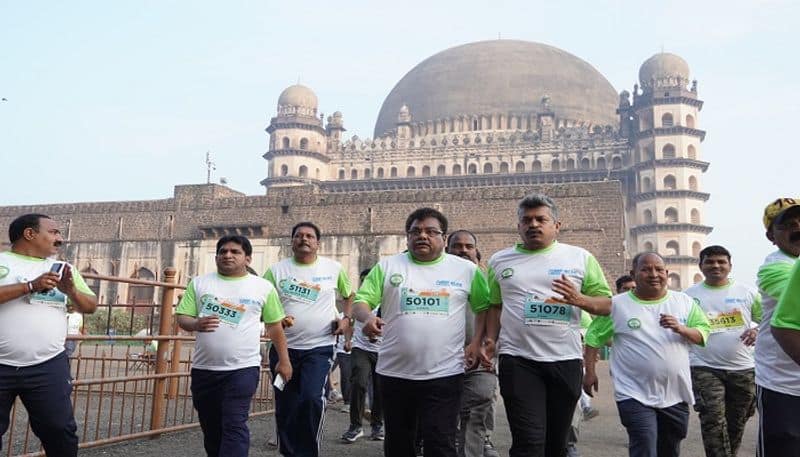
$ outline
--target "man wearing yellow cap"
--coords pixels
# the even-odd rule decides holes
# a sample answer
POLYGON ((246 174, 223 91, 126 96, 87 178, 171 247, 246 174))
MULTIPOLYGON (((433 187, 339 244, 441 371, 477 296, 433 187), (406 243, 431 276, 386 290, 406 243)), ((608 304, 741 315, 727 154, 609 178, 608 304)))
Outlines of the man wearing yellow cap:
MULTIPOLYGON (((763 317, 756 342, 755 361, 758 406, 760 415, 759 434, 760 456, 765 457, 799 456, 800 452, 800 367, 780 346, 775 337, 781 338, 780 331, 773 332, 771 323, 777 304, 789 285, 792 268, 800 254, 800 198, 779 198, 765 208, 763 219, 767 238, 779 248, 768 256, 758 272, 758 284, 762 297, 763 317)), ((778 326, 782 322, 778 313, 778 326)))

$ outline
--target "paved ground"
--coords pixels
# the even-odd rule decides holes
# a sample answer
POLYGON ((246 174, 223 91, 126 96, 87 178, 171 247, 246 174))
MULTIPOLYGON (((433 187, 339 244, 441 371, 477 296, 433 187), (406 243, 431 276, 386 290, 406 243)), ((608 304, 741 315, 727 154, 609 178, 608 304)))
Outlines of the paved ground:
MULTIPOLYGON (((600 411, 600 416, 582 424, 581 436, 579 448, 584 457, 617 457, 626 455, 627 437, 616 412, 605 362, 599 362, 598 371, 601 375, 600 385, 601 389, 594 404, 600 411)), ((89 457, 112 456, 149 457, 198 457, 204 455, 200 430, 171 434, 152 440, 142 440, 119 445, 82 451, 80 455, 89 457)), ((349 445, 341 444, 338 438, 348 425, 348 415, 341 412, 334 405, 326 414, 324 442, 322 456, 378 456, 382 454, 382 443, 363 440, 349 445)), ((250 424, 252 440, 250 456, 278 457, 277 449, 266 446, 275 424, 270 417, 254 419, 250 424)), ((697 418, 693 412, 691 419, 689 435, 682 445, 682 455, 696 457, 704 455, 697 418)), ((507 455, 511 440, 504 412, 501 405, 497 417, 497 429, 493 440, 502 455, 507 455)), ((739 455, 744 456, 755 456, 756 422, 754 417, 749 423, 739 455)))

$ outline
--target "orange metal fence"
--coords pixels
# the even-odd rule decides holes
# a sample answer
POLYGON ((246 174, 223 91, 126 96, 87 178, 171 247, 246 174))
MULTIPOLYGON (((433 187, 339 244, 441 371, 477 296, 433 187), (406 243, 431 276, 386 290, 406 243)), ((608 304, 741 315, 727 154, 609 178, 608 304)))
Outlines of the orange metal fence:
MULTIPOLYGON (((79 344, 70 359, 73 382, 72 400, 81 448, 92 447, 146 437, 157 437, 163 433, 183 430, 198 426, 189 388, 192 351, 194 347, 194 336, 179 335, 174 321, 175 291, 186 288, 175 284, 175 269, 167 268, 164 272, 165 282, 156 282, 89 274, 83 274, 87 279, 153 286, 161 289, 161 302, 158 306, 158 333, 151 336, 113 335, 71 335, 67 338, 79 344), (158 341, 156 352, 148 349, 151 341, 158 341)), ((12 406, 10 427, 3 438, 3 450, 7 456, 42 457, 41 445, 30 429, 26 412, 19 399, 12 406)), ((251 417, 272 413, 272 400, 268 370, 262 368, 260 383, 251 405, 251 417)), ((116 308, 131 308, 125 304, 101 304, 111 312, 116 308)), ((150 312, 152 326, 155 314, 150 312)))

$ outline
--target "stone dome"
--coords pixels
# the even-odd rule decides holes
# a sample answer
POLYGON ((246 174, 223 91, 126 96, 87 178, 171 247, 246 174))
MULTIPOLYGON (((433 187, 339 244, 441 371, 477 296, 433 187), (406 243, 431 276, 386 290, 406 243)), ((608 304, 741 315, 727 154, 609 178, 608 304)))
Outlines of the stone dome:
POLYGON ((618 93, 600 72, 585 61, 560 49, 540 43, 512 40, 494 40, 466 44, 451 48, 429 57, 411 70, 396 84, 383 103, 374 130, 376 138, 394 129, 401 107, 407 104, 413 122, 443 119, 460 115, 485 114, 533 113, 540 111, 542 98, 546 95, 550 97, 550 108, 557 118, 567 119, 605 125, 615 125, 619 123, 615 113, 618 102, 618 93))
POLYGON ((643 87, 647 87, 651 85, 651 81, 680 77, 684 83, 689 80, 690 75, 688 63, 678 55, 663 52, 655 55, 646 60, 639 69, 639 79, 640 83, 643 87))
POLYGON ((316 94, 309 88, 300 84, 296 84, 285 89, 280 95, 278 101, 278 107, 284 106, 301 107, 317 109, 318 105, 318 100, 316 94))

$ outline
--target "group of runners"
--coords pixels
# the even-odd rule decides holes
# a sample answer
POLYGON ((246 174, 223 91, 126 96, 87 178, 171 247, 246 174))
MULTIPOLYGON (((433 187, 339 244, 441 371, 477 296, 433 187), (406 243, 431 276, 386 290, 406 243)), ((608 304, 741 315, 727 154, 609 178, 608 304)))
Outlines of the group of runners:
MULTIPOLYGON (((516 216, 520 242, 492 255, 483 268, 475 234, 461 228, 450 233, 446 216, 434 208, 418 208, 406 218, 407 251, 382 259, 365 274, 356 292, 341 264, 318 254, 322 232, 313 222, 300 222, 291 231, 292 256, 272 265, 261 277, 248 272, 253 246, 243 235, 223 236, 216 244, 216 270, 192 279, 175 311, 180 328, 197 334, 191 373, 191 389, 208 456, 246 456, 251 443, 247 423, 250 403, 259 382, 260 341, 264 324, 272 343, 267 356, 275 391, 276 445, 281 456, 319 456, 326 405, 325 388, 334 361, 337 338, 351 348, 350 425, 341 438, 347 444, 364 436, 362 421, 366 392, 373 390, 370 438, 382 441, 386 457, 441 456, 479 457, 495 451, 487 444, 493 425, 495 391, 499 385, 512 438, 510 456, 575 456, 581 393, 592 395, 599 389, 596 362, 601 348, 612 345, 610 372, 620 420, 628 432, 630 456, 677 456, 687 432, 690 406, 698 411, 706 456, 735 456, 747 421, 757 405, 760 419, 758 444, 761 457, 800 456, 800 275, 796 261, 800 251, 800 200, 781 198, 766 207, 763 220, 767 238, 777 246, 758 272, 759 290, 730 278, 731 253, 722 246, 708 246, 699 253, 704 281, 682 292, 669 290, 666 260, 653 251, 634 256, 630 276, 618 279, 614 296, 599 263, 588 250, 557 241, 561 223, 556 203, 546 195, 530 194, 519 202, 516 216)), ((0 434, 8 429, 10 407, 18 395, 29 412, 32 428, 49 456, 75 456, 78 442, 70 397, 70 375, 64 346, 67 303, 83 313, 93 312, 98 302, 77 271, 67 266, 59 273, 51 266, 63 241, 56 222, 42 214, 28 214, 16 219, 9 228, 11 250, 0 254, 0 434)))

